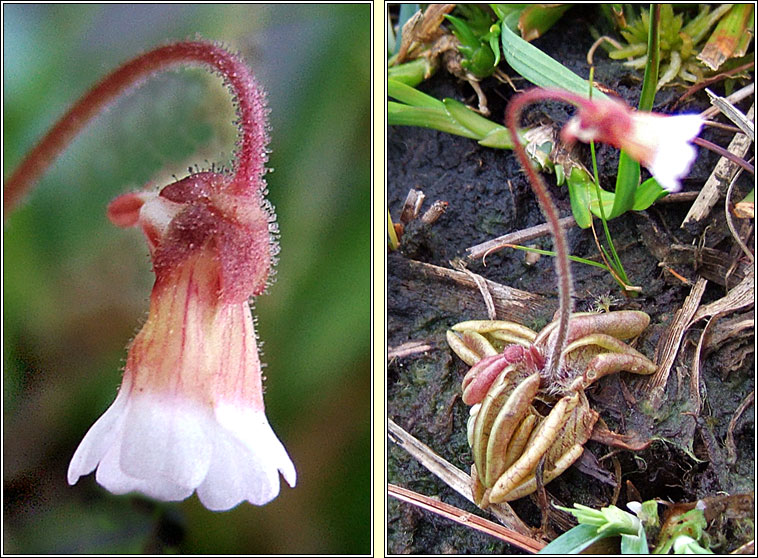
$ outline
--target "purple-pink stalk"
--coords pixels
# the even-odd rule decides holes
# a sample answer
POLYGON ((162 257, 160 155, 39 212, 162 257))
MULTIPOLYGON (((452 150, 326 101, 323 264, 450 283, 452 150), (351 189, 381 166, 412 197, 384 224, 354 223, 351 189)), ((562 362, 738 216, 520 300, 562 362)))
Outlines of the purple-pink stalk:
POLYGON ((569 318, 573 308, 573 302, 571 297, 572 283, 568 246, 565 231, 560 225, 558 211, 550 195, 544 182, 533 166, 521 142, 518 132, 521 114, 526 106, 533 103, 551 99, 573 103, 574 101, 583 102, 583 98, 570 93, 533 88, 517 95, 507 105, 505 122, 510 131, 513 140, 514 150, 536 196, 553 236, 556 255, 555 267, 558 280, 559 302, 559 320, 555 344, 548 349, 549 356, 545 366, 546 375, 550 377, 560 368, 561 356, 568 332, 569 318))
POLYGON ((240 57, 215 44, 204 41, 189 41, 170 44, 154 49, 129 61, 107 76, 90 90, 71 107, 28 154, 4 184, 4 212, 6 217, 26 193, 66 148, 73 139, 91 120, 102 112, 110 103, 153 74, 181 65, 199 65, 207 67, 221 76, 235 96, 238 124, 241 134, 234 172, 233 189, 235 194, 254 190, 258 192, 262 183, 259 179, 263 174, 267 154, 262 150, 269 141, 265 125, 266 119, 265 100, 249 68, 240 57))

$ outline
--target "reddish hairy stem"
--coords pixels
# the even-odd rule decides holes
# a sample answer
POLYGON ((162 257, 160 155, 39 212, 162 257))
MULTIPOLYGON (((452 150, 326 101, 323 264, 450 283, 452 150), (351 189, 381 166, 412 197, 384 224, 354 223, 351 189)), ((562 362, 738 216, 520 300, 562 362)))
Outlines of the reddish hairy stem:
POLYGON ((267 158, 266 147, 268 141, 265 99, 250 70, 242 58, 213 43, 202 41, 187 41, 161 46, 126 63, 107 76, 76 102, 29 153, 6 182, 4 189, 4 212, 6 216, 81 130, 110 103, 136 84, 155 73, 180 65, 202 65, 219 74, 234 94, 238 128, 241 136, 235 159, 233 180, 229 184, 235 194, 263 195, 259 191, 263 185, 262 176, 267 158))
POLYGON ((518 135, 520 117, 524 107, 534 102, 546 100, 558 100, 577 105, 583 105, 591 101, 569 92, 534 88, 517 95, 510 101, 506 110, 506 125, 509 129, 513 139, 514 149, 536 196, 553 236, 556 254, 555 267, 558 279, 559 301, 559 321, 554 345, 547 349, 551 352, 545 367, 546 374, 549 378, 559 369, 561 362, 561 354, 566 342, 569 320, 573 305, 571 296, 572 280, 567 242, 564 229, 560 225, 558 211, 550 195, 544 182, 531 163, 518 135))

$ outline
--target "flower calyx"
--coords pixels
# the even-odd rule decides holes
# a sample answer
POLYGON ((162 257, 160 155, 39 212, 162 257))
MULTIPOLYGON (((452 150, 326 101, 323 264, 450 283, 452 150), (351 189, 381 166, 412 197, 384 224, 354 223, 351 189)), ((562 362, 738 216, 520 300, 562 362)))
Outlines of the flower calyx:
POLYGON ((158 284, 191 255, 200 250, 211 250, 218 267, 218 295, 227 302, 241 301, 264 292, 272 263, 277 252, 275 218, 270 205, 255 194, 232 194, 230 175, 214 172, 198 172, 164 187, 159 192, 147 191, 128 193, 118 197, 108 206, 108 217, 117 226, 140 226, 146 236, 158 284))

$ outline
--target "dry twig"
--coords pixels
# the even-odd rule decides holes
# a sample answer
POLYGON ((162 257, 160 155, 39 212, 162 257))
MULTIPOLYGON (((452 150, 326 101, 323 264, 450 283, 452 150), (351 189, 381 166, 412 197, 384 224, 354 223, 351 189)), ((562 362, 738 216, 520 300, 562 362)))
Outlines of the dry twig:
POLYGON ((755 287, 754 272, 754 267, 748 267, 745 276, 740 283, 730 290, 727 295, 717 300, 702 306, 695 312, 688 327, 701 319, 718 314, 733 312, 752 306, 754 302, 755 287))
MULTIPOLYGON (((470 502, 474 503, 471 491, 471 481, 469 475, 452 465, 424 444, 403 429, 392 420, 388 418, 388 433, 392 440, 417 460, 432 473, 470 502)), ((529 537, 532 530, 525 524, 521 520, 507 503, 491 504, 488 509, 503 525, 520 534, 529 537)))
POLYGON ((703 278, 699 278, 675 316, 665 335, 661 339, 655 351, 654 361, 658 366, 657 372, 644 383, 644 391, 649 392, 648 399, 653 408, 658 409, 664 401, 665 388, 671 368, 674 363, 685 332, 692 323, 692 318, 699 306, 707 281, 703 278))
POLYGON ((487 311, 488 318, 491 320, 497 320, 497 315, 492 295, 487 287, 486 280, 480 275, 472 272, 466 268, 465 263, 461 260, 456 260, 450 263, 456 269, 465 273, 474 280, 484 300, 487 311))
MULTIPOLYGON (((719 161, 704 185, 697 199, 690 209, 681 226, 683 228, 700 222, 707 216, 711 209, 717 202, 722 192, 730 182, 737 171, 737 164, 722 157, 719 161)), ((754 139, 740 133, 735 135, 727 150, 739 157, 744 157, 754 139)), ((747 118, 752 120, 754 112, 754 104, 747 113, 747 118)))
POLYGON ((737 422, 742 414, 747 408, 750 405, 754 403, 754 390, 749 393, 736 410, 728 426, 725 444, 728 454, 727 463, 731 465, 735 464, 737 460, 737 449, 734 440, 734 430, 736 427, 737 422))
MULTIPOLYGON (((538 315, 546 314, 553 303, 544 296, 510 287, 485 279, 484 283, 493 300, 497 315, 501 319, 522 323, 528 322, 538 315)), ((456 288, 456 295, 463 303, 467 294, 458 287, 462 286, 472 290, 476 289, 476 295, 471 294, 469 303, 478 302, 480 292, 475 280, 463 272, 417 261, 407 261, 408 267, 414 274, 418 274, 433 281, 450 282, 454 283, 456 288)))
POLYGON ((391 360, 399 358, 403 358, 417 354, 426 352, 432 349, 432 346, 425 342, 421 341, 411 341, 395 347, 388 347, 387 359, 391 360))
MULTIPOLYGON (((522 244, 528 241, 551 233, 548 224, 539 225, 510 233, 485 242, 466 249, 466 259, 470 261, 482 258, 505 247, 509 244, 522 244)), ((569 228, 575 225, 576 222, 573 216, 561 218, 559 222, 563 228, 569 228)))
POLYGON ((546 545, 542 542, 535 540, 471 513, 465 512, 458 508, 396 485, 388 484, 388 494, 396 498, 457 522, 465 526, 478 530, 534 554, 546 545))

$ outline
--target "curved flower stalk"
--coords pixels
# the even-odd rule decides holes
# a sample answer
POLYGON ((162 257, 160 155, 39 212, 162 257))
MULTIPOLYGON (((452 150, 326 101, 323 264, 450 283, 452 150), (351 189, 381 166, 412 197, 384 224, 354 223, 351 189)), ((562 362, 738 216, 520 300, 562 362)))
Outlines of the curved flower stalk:
POLYGON ((96 481, 115 494, 137 491, 164 501, 184 500, 196 490, 200 501, 211 511, 229 510, 244 500, 260 506, 274 499, 280 491, 279 473, 294 487, 297 475, 288 454, 268 423, 264 410, 262 376, 249 297, 263 293, 278 249, 274 210, 264 198, 267 133, 265 98, 243 60, 217 45, 202 40, 167 44, 134 59, 110 74, 74 105, 35 147, 4 185, 5 213, 19 200, 80 130, 111 101, 153 73, 178 65, 201 64, 221 75, 234 95, 240 137, 234 168, 229 172, 198 172, 161 189, 124 194, 109 204, 108 217, 117 227, 139 226, 146 237, 156 277, 150 300, 150 316, 129 347, 122 385, 113 404, 88 432, 73 456, 67 473, 70 485, 97 468, 96 481))
POLYGON ((516 153, 533 189, 551 230, 557 256, 555 262, 560 302, 558 326, 554 344, 548 348, 547 375, 552 376, 561 366, 561 355, 564 348, 568 331, 568 324, 573 305, 571 294, 572 284, 568 248, 565 233, 559 223, 558 212, 543 181, 531 164, 518 135, 519 118, 525 106, 538 101, 555 100, 573 104, 578 108, 577 114, 561 130, 562 140, 570 144, 577 140, 585 142, 598 141, 626 150, 629 155, 648 168, 659 183, 671 192, 680 189, 680 180, 687 174, 697 152, 690 143, 700 131, 704 121, 697 115, 684 115, 666 116, 653 113, 636 111, 619 101, 608 99, 593 100, 565 90, 534 88, 514 96, 506 110, 506 125, 510 132, 516 153))

